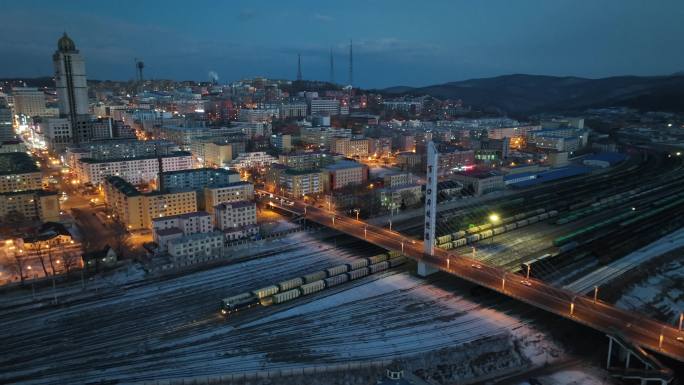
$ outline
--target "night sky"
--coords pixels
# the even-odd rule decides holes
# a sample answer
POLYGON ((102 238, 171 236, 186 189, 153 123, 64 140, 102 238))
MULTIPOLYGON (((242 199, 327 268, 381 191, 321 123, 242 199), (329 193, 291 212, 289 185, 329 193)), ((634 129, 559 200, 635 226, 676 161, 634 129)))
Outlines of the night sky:
POLYGON ((329 76, 329 48, 335 51, 336 81, 348 82, 348 39, 354 40, 354 84, 365 87, 381 87, 397 85, 424 85, 514 73, 600 77, 616 75, 662 75, 684 70, 684 0, 499 0, 405 1, 401 0, 325 1, 127 1, 2 1, 0 21, 0 77, 32 77, 52 74, 51 55, 62 32, 67 30, 86 59, 88 78, 128 80, 134 77, 134 57, 142 58, 146 65, 146 77, 178 79, 207 80, 209 71, 218 72, 221 83, 258 75, 276 78, 295 78, 297 53, 301 51, 304 78, 327 80, 329 76))

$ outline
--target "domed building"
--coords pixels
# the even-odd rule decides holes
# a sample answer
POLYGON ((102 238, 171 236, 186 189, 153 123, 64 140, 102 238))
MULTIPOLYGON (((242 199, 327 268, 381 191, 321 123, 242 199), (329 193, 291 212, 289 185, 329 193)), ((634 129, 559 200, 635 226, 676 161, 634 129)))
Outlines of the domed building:
POLYGON ((45 133, 49 148, 58 152, 68 145, 89 140, 89 124, 90 118, 85 63, 74 42, 65 32, 57 41, 57 49, 53 55, 54 73, 60 117, 69 122, 70 130, 61 129, 58 131, 45 133))
POLYGON ((66 32, 65 31, 63 35, 58 41, 58 52, 72 52, 77 51, 75 47, 75 44, 72 39, 68 36, 66 32))

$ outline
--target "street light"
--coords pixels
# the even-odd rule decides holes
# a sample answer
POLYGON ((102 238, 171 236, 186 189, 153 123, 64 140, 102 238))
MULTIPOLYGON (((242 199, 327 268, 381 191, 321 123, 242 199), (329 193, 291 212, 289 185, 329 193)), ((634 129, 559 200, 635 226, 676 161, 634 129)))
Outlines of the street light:
POLYGON ((597 303, 598 293, 598 286, 595 286, 594 289, 594 303, 597 303))
MULTIPOLYGON (((489 215, 489 220, 490 222, 493 226, 498 224, 500 221, 500 217, 498 214, 494 213, 493 213, 489 215)), ((493 243, 494 235, 494 230, 492 226, 492 233, 490 241, 490 243, 493 243)))
POLYGON ((489 215, 489 221, 493 224, 497 224, 500 220, 499 214, 493 213, 489 215))
POLYGON ((663 342, 664 338, 663 331, 664 328, 661 328, 661 329, 659 337, 659 349, 662 349, 663 342))
POLYGON ((574 302, 576 297, 575 295, 572 299, 570 306, 570 316, 573 316, 574 314, 575 303, 574 302))
POLYGON ((359 221, 359 219, 360 209, 356 209, 352 210, 356 213, 356 220, 359 221))

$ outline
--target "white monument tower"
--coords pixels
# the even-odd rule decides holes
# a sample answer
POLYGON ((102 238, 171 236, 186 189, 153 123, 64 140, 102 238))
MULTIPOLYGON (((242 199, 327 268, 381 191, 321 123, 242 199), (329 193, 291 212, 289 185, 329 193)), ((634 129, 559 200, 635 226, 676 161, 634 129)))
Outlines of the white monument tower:
MULTIPOLYGON (((427 165, 425 203, 424 252, 425 254, 432 255, 434 251, 435 239, 436 217, 437 211, 436 207, 437 201, 437 187, 438 155, 434 142, 430 141, 427 146, 427 165)), ((422 262, 419 262, 417 268, 418 275, 423 277, 434 273, 439 270, 422 262)))

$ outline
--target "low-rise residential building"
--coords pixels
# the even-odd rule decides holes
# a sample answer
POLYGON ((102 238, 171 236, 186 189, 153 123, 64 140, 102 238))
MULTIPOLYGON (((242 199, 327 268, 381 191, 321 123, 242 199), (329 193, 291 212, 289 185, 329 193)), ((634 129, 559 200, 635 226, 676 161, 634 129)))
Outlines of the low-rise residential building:
POLYGON ((320 169, 302 170, 291 169, 279 164, 273 164, 269 170, 268 179, 271 188, 281 194, 294 197, 301 197, 305 195, 323 193, 325 185, 324 181, 326 179, 320 169))
POLYGON ((170 240, 197 233, 206 233, 213 230, 213 225, 211 215, 205 212, 194 212, 190 213, 164 217, 153 219, 153 232, 154 242, 158 244, 161 250, 166 250, 169 239, 170 240))
POLYGON ((345 187, 365 184, 368 180, 368 167, 364 164, 352 161, 345 161, 343 160, 327 166, 322 169, 325 177, 324 181, 325 185, 324 189, 327 191, 340 189, 345 187))
POLYGON ((422 185, 413 183, 412 184, 401 185, 393 187, 385 187, 379 190, 381 205, 386 208, 390 209, 390 210, 408 206, 412 206, 420 202, 422 195, 422 185))
POLYGON ((336 99, 324 99, 314 99, 310 100, 310 115, 339 115, 341 111, 340 108, 340 101, 336 99))
POLYGON ((216 226, 219 230, 224 230, 232 228, 237 228, 249 225, 254 225, 257 223, 256 208, 255 202, 247 201, 237 201, 233 202, 226 202, 219 204, 214 207, 214 214, 216 226))
POLYGON ((105 159, 82 158, 77 161, 76 172, 81 183, 88 182, 95 185, 103 183, 106 177, 111 176, 119 176, 131 183, 136 184, 148 183, 157 180, 159 172, 161 158, 161 167, 162 171, 167 172, 179 170, 186 170, 192 168, 192 155, 188 152, 180 151, 167 155, 163 155, 159 157, 153 155, 149 156, 129 158, 105 159))
POLYGON ((440 151, 438 158, 438 175, 447 175, 455 172, 464 171, 466 168, 475 164, 475 152, 471 150, 454 149, 452 148, 447 151, 440 151))
POLYGON ((307 115, 307 109, 308 107, 306 103, 302 101, 303 102, 296 102, 284 103, 279 106, 279 115, 281 119, 294 118, 305 118, 307 115))
POLYGON ((229 242, 232 241, 249 238, 253 238, 259 234, 259 225, 255 224, 232 228, 227 228, 223 230, 225 240, 229 242))
POLYGON ((245 181, 239 181, 221 186, 204 188, 202 194, 204 201, 202 208, 213 214, 213 208, 217 205, 226 202, 249 201, 254 199, 254 185, 245 181))
POLYGON ((0 154, 0 193, 9 192, 42 189, 42 179, 40 170, 33 159, 26 153, 21 152, 17 153, 4 153, 0 154))
POLYGON ((7 153, 26 152, 26 146, 23 141, 16 139, 0 141, 0 153, 7 153))
POLYGON ((320 168, 327 166, 334 163, 343 157, 340 155, 327 152, 317 151, 311 152, 300 152, 285 154, 280 154, 278 162, 283 165, 296 170, 306 170, 320 168))
POLYGON ((163 172, 160 179, 160 186, 163 186, 163 189, 186 189, 201 190, 206 187, 217 187, 240 181, 240 176, 238 172, 223 169, 207 168, 200 168, 196 169, 192 169, 163 172))
POLYGON ((332 152, 338 153, 350 158, 357 157, 364 158, 368 156, 369 152, 369 144, 367 139, 336 138, 332 140, 331 148, 330 148, 332 152))
POLYGON ((396 187, 409 185, 414 183, 414 178, 412 174, 408 172, 395 171, 393 172, 389 172, 384 175, 383 180, 383 184, 385 188, 392 188, 396 187))
POLYGON ((143 194, 130 183, 118 176, 111 176, 106 178, 104 184, 105 200, 108 207, 123 224, 129 229, 152 229, 153 219, 168 216, 189 213, 197 211, 197 198, 195 190, 157 191, 143 194))
POLYGON ((271 145, 279 151, 282 152, 289 152, 292 148, 292 140, 291 135, 278 133, 271 135, 270 140, 271 145))
POLYGON ((407 170, 412 170, 418 168, 422 165, 422 155, 414 152, 401 152, 396 155, 396 163, 404 169, 407 170))
POLYGON ((453 174, 452 179, 456 180, 462 183, 464 187, 464 190, 470 190, 474 196, 479 196, 494 191, 501 190, 505 187, 503 175, 499 173, 491 171, 484 171, 477 170, 470 172, 465 172, 453 174))
POLYGON ((44 222, 60 220, 60 214, 59 197, 57 192, 55 192, 38 189, 36 190, 30 190, 0 193, 0 221, 8 221, 10 218, 18 220, 22 219, 37 220, 44 222))
POLYGON ((248 152, 239 154, 231 163, 231 169, 240 170, 254 168, 266 168, 273 163, 278 162, 276 158, 262 151, 257 152, 248 152))
POLYGON ((220 253, 224 243, 224 233, 217 231, 205 233, 197 233, 185 236, 175 239, 169 240, 167 246, 169 255, 174 262, 179 265, 196 263, 195 258, 206 257, 216 255, 220 253))
POLYGON ((86 269, 93 271, 100 271, 104 269, 112 268, 116 266, 118 259, 118 257, 114 249, 107 245, 103 249, 89 252, 83 254, 82 257, 83 264, 86 269))
POLYGON ((77 158, 87 158, 99 160, 146 157, 153 156, 160 156, 170 155, 179 151, 179 147, 175 143, 165 140, 152 140, 144 141, 133 138, 117 139, 106 139, 94 140, 69 147, 66 151, 65 157, 67 162, 70 166, 75 167, 77 158))

